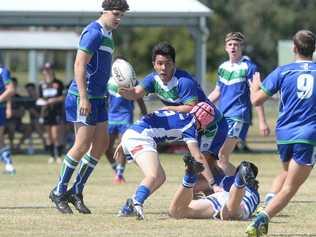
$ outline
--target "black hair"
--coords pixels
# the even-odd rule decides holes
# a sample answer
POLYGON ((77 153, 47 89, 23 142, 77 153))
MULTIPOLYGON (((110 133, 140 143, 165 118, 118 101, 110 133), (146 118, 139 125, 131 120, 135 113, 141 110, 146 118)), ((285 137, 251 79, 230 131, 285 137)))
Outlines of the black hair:
POLYGON ((28 88, 36 88, 36 85, 33 83, 27 83, 27 85, 26 83, 24 87, 27 89, 28 88))
POLYGON ((124 12, 129 10, 129 6, 126 0, 105 0, 102 2, 102 6, 103 10, 107 11, 108 10, 118 10, 124 12))
POLYGON ((154 62, 156 58, 157 55, 162 55, 171 58, 173 62, 175 62, 176 54, 175 49, 172 45, 167 42, 161 42, 154 46, 154 47, 152 51, 152 62, 154 62))

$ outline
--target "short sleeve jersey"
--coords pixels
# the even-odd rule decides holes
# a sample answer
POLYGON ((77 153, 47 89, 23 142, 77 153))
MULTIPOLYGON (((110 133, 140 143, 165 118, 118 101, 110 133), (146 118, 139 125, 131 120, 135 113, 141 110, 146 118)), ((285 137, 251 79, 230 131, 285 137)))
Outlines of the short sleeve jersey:
POLYGON ((198 134, 194 117, 188 113, 180 113, 172 111, 164 110, 160 110, 144 116, 142 118, 129 128, 149 137, 150 137, 158 144, 166 142, 181 141, 188 143, 193 142, 197 142, 198 134))
MULTIPOLYGON (((11 79, 10 72, 7 68, 0 65, 0 94, 1 94, 5 91, 6 87, 6 85, 12 82, 11 79)), ((1 108, 3 105, 4 107, 4 103, 0 103, 1 108)))
POLYGON ((178 105, 184 105, 195 101, 196 102, 204 101, 207 99, 199 84, 193 78, 190 74, 177 68, 171 80, 165 85, 160 78, 158 74, 154 72, 145 77, 141 85, 144 89, 147 94, 151 93, 155 93, 161 100, 164 104, 168 106, 173 105, 177 106, 178 105))
POLYGON ((218 106, 219 110, 223 113, 225 117, 228 117, 235 120, 250 123, 251 117, 251 110, 250 93, 249 84, 248 80, 252 80, 254 73, 258 71, 257 66, 254 62, 251 61, 249 57, 243 56, 240 61, 236 63, 232 63, 228 61, 221 64, 218 70, 217 75, 218 79, 217 82, 217 86, 220 90, 220 96, 218 106))
MULTIPOLYGON (((62 82, 62 81, 59 80, 55 78, 52 82, 53 83, 48 83, 50 84, 44 82, 39 85, 39 97, 44 99, 55 98, 63 95, 64 86, 62 82)), ((49 109, 52 110, 63 110, 63 102, 59 102, 49 106, 49 109)))
MULTIPOLYGON (((104 28, 102 26, 98 21, 94 21, 87 26, 83 31, 80 36, 79 49, 91 55, 92 57, 86 68, 86 77, 87 91, 89 98, 103 98, 106 94, 106 86, 111 74, 112 55, 114 48, 114 43, 112 37, 112 33, 104 28)), ((71 84, 68 92, 75 95, 79 94, 77 85, 74 79, 71 84)))
POLYGON ((267 95, 271 96, 279 91, 280 97, 279 116, 277 121, 276 130, 277 144, 301 143, 316 144, 316 64, 310 61, 297 61, 297 62, 278 67, 266 77, 262 84, 261 88, 267 95))
POLYGON ((108 95, 108 123, 111 124, 120 124, 124 125, 129 124, 133 122, 133 118, 134 102, 130 100, 128 100, 121 96, 118 92, 119 87, 118 86, 115 82, 113 78, 110 78, 107 85, 108 95))

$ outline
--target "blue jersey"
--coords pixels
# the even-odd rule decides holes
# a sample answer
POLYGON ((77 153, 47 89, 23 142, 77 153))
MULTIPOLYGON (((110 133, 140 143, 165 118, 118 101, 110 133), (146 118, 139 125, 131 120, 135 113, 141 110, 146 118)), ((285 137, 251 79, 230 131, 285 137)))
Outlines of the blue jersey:
POLYGON ((108 123, 111 124, 125 125, 130 124, 133 122, 133 118, 134 102, 130 100, 128 100, 122 97, 118 92, 118 86, 115 82, 113 78, 110 78, 107 85, 108 95, 108 106, 109 104, 108 113, 108 123))
POLYGON ((172 105, 175 106, 180 105, 184 105, 193 102, 199 102, 208 100, 206 96, 197 82, 190 74, 177 68, 171 80, 165 85, 160 78, 158 74, 154 72, 145 77, 142 83, 142 87, 143 87, 146 93, 155 93, 161 100, 164 104, 168 106, 172 105))
MULTIPOLYGON (((7 68, 0 65, 0 94, 1 94, 5 91, 6 87, 7 84, 11 83, 10 71, 7 68)), ((0 103, 0 106, 4 106, 4 103, 0 103)))
POLYGON ((243 56, 240 61, 236 63, 231 63, 229 60, 220 65, 217 74, 218 78, 217 85, 220 91, 220 96, 218 106, 219 110, 223 113, 225 117, 228 117, 235 120, 244 122, 249 123, 251 122, 251 110, 250 91, 249 87, 248 80, 252 80, 254 73, 258 71, 256 64, 251 61, 247 56, 243 56))
POLYGON ((144 116, 142 118, 129 128, 138 132, 146 136, 153 138, 156 143, 158 144, 166 142, 180 141, 189 142, 197 142, 198 134, 195 119, 191 114, 187 113, 180 113, 172 111, 164 110, 160 110, 144 116))
MULTIPOLYGON (((111 73, 112 55, 114 48, 114 44, 112 38, 112 33, 106 30, 98 21, 94 21, 87 26, 83 31, 81 35, 79 45, 79 49, 93 56, 92 57, 86 68, 86 77, 87 91, 89 98, 103 98, 106 94, 106 86, 109 79, 111 73)), ((71 84, 69 89, 69 93, 77 95, 79 94, 76 82, 74 79, 71 84)))
POLYGON ((271 73, 267 77, 263 82, 261 88, 265 93, 271 96, 279 91, 280 93, 280 100, 279 115, 276 127, 276 136, 278 144, 303 143, 316 144, 316 64, 310 61, 297 61, 297 62, 278 67, 271 73))

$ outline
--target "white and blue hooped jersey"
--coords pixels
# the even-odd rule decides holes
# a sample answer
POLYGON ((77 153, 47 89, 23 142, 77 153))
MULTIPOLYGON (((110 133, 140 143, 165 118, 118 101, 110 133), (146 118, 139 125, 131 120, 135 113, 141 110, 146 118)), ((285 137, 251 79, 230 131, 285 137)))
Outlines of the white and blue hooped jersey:
POLYGON ((271 96, 279 91, 280 97, 279 115, 276 127, 276 138, 278 144, 301 143, 316 144, 316 63, 309 61, 297 61, 294 63, 288 64, 277 68, 271 73, 266 78, 263 82, 261 88, 267 95, 271 96))
MULTIPOLYGON (((94 21, 85 28, 81 34, 79 45, 79 49, 93 56, 90 61, 87 65, 86 70, 87 91, 89 98, 103 98, 106 94, 106 86, 111 74, 112 55, 114 48, 114 43, 112 37, 112 32, 108 31, 102 27, 101 23, 97 21, 94 21)), ((78 95, 78 88, 75 80, 73 80, 71 84, 68 92, 74 95, 78 95)))
POLYGON ((219 89, 221 95, 219 99, 218 106, 219 110, 223 113, 225 117, 228 117, 235 120, 244 122, 249 123, 251 122, 251 110, 250 93, 249 84, 248 80, 252 80, 254 73, 258 71, 257 66, 255 63, 251 61, 249 57, 243 56, 240 61, 236 63, 232 63, 229 61, 222 63, 219 67, 217 74, 218 79, 216 85, 219 89))
POLYGON ((132 123, 133 122, 133 118, 134 102, 130 100, 128 100, 121 96, 118 92, 118 88, 119 88, 117 84, 112 77, 111 77, 108 82, 107 86, 108 94, 108 122, 109 124, 118 125, 127 125, 132 123))
POLYGON ((168 106, 173 105, 175 106, 180 105, 184 105, 193 102, 198 102, 208 100, 206 96, 197 82, 190 74, 185 71, 178 69, 176 69, 172 78, 166 85, 163 83, 158 74, 154 72, 146 76, 141 84, 144 89, 147 93, 155 93, 161 100, 164 104, 168 106))
POLYGON ((144 116, 142 118, 129 128, 141 134, 152 138, 158 144, 166 142, 183 141, 187 143, 192 142, 197 142, 198 134, 196 126, 195 119, 191 114, 187 113, 180 113, 172 111, 164 110, 159 110, 144 116))

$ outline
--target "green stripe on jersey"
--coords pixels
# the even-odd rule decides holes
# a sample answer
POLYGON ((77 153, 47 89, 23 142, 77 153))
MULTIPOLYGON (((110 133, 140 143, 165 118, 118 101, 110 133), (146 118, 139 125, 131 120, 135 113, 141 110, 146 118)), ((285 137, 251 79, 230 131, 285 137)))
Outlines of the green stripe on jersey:
POLYGON ((114 43, 113 39, 106 37, 103 36, 102 40, 101 45, 104 46, 111 48, 113 51, 114 47, 114 43))
POLYGON ((227 70, 223 68, 220 68, 218 72, 219 77, 220 77, 225 80, 228 81, 239 79, 245 79, 246 77, 247 70, 246 69, 242 69, 231 71, 227 70))
POLYGON ((177 87, 174 87, 168 90, 166 90, 160 86, 158 82, 156 80, 154 83, 154 87, 155 91, 159 97, 160 97, 168 101, 176 101, 178 98, 178 91, 177 87))

